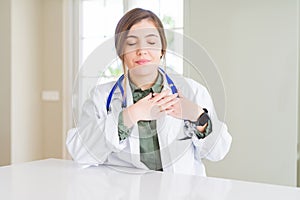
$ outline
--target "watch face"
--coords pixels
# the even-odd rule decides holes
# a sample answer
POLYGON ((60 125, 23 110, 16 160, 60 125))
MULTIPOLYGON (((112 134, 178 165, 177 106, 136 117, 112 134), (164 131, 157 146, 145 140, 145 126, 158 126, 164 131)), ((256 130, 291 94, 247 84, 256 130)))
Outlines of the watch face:
POLYGON ((197 122, 198 127, 199 126, 203 126, 208 122, 209 118, 208 114, 205 112, 202 114, 201 115, 198 119, 197 122))

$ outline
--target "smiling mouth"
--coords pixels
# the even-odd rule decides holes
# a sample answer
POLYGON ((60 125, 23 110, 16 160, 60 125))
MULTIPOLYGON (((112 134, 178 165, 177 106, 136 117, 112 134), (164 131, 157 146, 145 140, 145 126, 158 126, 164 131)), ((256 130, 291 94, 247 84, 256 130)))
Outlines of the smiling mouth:
POLYGON ((137 63, 139 65, 143 65, 150 62, 150 60, 142 59, 143 60, 139 60, 134 63, 137 63))

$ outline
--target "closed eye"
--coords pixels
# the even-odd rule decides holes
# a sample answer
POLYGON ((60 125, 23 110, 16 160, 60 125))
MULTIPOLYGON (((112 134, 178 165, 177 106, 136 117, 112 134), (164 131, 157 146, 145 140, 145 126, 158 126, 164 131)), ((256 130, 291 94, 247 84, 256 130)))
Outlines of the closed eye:
POLYGON ((135 43, 129 43, 128 41, 127 45, 129 46, 133 46, 137 44, 135 43))
POLYGON ((126 43, 128 46, 132 46, 136 45, 138 41, 136 37, 134 36, 129 36, 131 37, 127 38, 126 43))

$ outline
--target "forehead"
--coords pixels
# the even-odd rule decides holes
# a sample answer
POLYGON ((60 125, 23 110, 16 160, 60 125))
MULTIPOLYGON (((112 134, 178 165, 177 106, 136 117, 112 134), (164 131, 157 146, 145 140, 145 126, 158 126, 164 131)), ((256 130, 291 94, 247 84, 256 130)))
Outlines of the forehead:
POLYGON ((128 32, 128 36, 132 35, 137 36, 145 36, 151 34, 159 35, 159 33, 157 29, 152 21, 148 19, 144 19, 132 26, 128 32))

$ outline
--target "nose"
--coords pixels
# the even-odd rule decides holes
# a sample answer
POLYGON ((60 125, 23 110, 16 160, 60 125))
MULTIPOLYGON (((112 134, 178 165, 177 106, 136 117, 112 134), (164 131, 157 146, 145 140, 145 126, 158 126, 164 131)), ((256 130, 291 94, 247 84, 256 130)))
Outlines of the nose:
POLYGON ((137 55, 144 55, 148 53, 147 49, 141 45, 140 45, 137 50, 137 55))
POLYGON ((147 54, 147 51, 144 49, 138 49, 137 51, 137 55, 143 55, 147 54))

